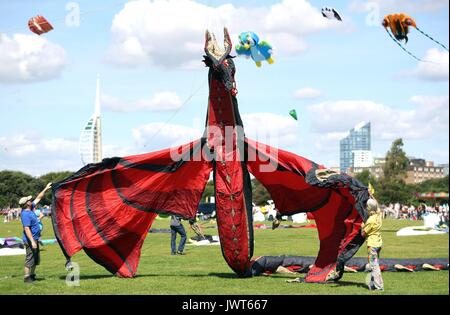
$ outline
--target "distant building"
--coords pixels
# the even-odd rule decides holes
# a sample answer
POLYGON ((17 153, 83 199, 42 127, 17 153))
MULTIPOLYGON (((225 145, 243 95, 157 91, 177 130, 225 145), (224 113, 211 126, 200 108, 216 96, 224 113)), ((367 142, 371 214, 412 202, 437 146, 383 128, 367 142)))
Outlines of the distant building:
POLYGON ((370 164, 371 154, 367 153, 371 151, 371 127, 370 122, 362 122, 350 130, 345 138, 340 141, 340 171, 346 173, 355 166, 355 161, 360 164, 368 165, 370 164))
POLYGON ((98 76, 97 83, 95 105, 94 115, 89 119, 81 132, 79 144, 79 150, 82 162, 84 165, 92 163, 96 163, 101 162, 102 158, 102 140, 101 117, 100 90, 100 80, 98 76))
POLYGON ((354 176, 365 171, 369 171, 371 175, 377 179, 377 180, 384 176, 383 167, 381 166, 372 166, 370 167, 358 167, 350 168, 348 172, 349 175, 354 176))
MULTIPOLYGON (((435 166, 434 162, 416 158, 410 157, 407 172, 407 176, 405 180, 406 184, 417 184, 426 181, 426 180, 442 178, 446 176, 445 169, 445 165, 435 166)), ((364 171, 369 171, 371 175, 378 179, 384 176, 383 167, 386 161, 385 158, 374 158, 374 165, 369 167, 353 167, 349 169, 348 173, 353 176, 363 172, 364 171)), ((447 166, 447 175, 448 173, 448 164, 447 166)))
POLYGON ((375 157, 373 160, 373 165, 376 166, 383 166, 386 162, 386 157, 375 157))
POLYGON ((328 169, 337 173, 340 173, 340 167, 329 167, 328 169))
POLYGON ((415 184, 423 182, 427 180, 434 179, 442 178, 446 176, 444 171, 444 167, 438 166, 434 166, 434 162, 428 161, 422 159, 410 158, 407 174, 407 177, 405 181, 408 184, 415 184))
POLYGON ((444 176, 448 176, 449 174, 449 164, 442 164, 438 165, 438 166, 443 168, 444 170, 444 176))
POLYGON ((369 167, 373 166, 373 156, 371 151, 359 150, 355 150, 351 153, 353 153, 353 166, 354 168, 361 167, 369 167))

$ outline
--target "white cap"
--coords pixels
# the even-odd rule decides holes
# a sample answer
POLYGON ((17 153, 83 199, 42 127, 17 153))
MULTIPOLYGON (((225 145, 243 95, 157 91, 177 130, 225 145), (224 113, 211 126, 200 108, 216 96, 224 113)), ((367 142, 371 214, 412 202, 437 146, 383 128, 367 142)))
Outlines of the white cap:
POLYGON ((377 212, 378 208, 378 204, 377 201, 371 198, 367 202, 367 210, 370 212, 377 212))
POLYGON ((23 205, 32 199, 32 198, 31 194, 30 196, 22 197, 19 201, 19 205, 23 205))

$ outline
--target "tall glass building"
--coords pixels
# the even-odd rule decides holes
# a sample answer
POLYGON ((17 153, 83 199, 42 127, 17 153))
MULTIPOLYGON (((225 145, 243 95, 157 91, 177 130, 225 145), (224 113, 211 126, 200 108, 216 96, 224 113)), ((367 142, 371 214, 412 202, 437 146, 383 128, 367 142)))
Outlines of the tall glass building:
MULTIPOLYGON (((362 151, 371 152, 371 127, 370 122, 362 122, 354 127, 345 138, 340 141, 340 171, 346 173, 348 172, 349 168, 354 167, 355 155, 355 151, 359 151, 358 152, 360 156, 362 151)), ((372 156, 369 153, 368 156, 372 156)))

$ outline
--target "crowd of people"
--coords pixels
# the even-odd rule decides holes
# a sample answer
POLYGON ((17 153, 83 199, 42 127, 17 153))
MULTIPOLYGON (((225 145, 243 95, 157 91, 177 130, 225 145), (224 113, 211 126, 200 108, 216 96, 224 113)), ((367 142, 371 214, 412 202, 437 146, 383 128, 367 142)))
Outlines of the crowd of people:
MULTIPOLYGON (((5 208, 7 209, 2 209, 0 210, 0 214, 3 215, 3 222, 6 223, 14 221, 19 221, 21 218, 21 208, 5 208)), ((34 211, 38 217, 42 215, 42 216, 46 216, 50 215, 50 207, 46 205, 42 207, 34 209, 34 211)))
POLYGON ((402 205, 398 203, 394 203, 396 204, 382 205, 381 207, 383 214, 383 218, 391 218, 405 220, 422 220, 424 216, 431 213, 436 214, 439 216, 441 223, 448 225, 449 221, 449 204, 438 204, 432 205, 420 204, 417 208, 413 205, 402 205))

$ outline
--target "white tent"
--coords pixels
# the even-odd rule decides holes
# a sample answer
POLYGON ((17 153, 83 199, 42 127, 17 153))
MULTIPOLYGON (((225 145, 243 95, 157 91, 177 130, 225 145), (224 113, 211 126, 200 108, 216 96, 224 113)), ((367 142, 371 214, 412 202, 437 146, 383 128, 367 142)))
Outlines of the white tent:
POLYGON ((292 219, 294 223, 306 223, 307 221, 307 214, 305 213, 301 213, 293 215, 292 214, 292 219))

